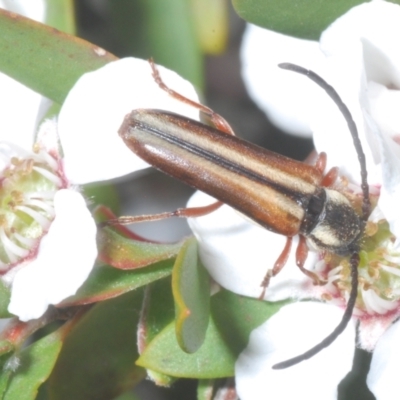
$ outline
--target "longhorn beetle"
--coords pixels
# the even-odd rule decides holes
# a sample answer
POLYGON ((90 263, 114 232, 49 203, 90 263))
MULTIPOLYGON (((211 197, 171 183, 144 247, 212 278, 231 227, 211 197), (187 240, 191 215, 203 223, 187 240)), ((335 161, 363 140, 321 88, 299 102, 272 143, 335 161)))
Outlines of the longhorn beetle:
POLYGON ((290 63, 279 64, 279 67, 305 75, 326 91, 340 110, 348 125, 358 156, 361 168, 361 184, 363 196, 362 215, 358 215, 351 203, 342 193, 329 187, 337 178, 337 171, 333 170, 324 177, 323 173, 326 165, 326 156, 322 153, 314 166, 290 159, 257 146, 236 137, 228 123, 210 108, 186 98, 168 87, 162 80, 154 63, 150 60, 154 79, 159 86, 173 97, 196 108, 211 120, 213 127, 167 111, 148 109, 136 109, 126 116, 119 130, 120 137, 133 152, 156 168, 218 199, 216 203, 204 207, 180 209, 173 212, 134 217, 122 217, 110 222, 123 224, 167 218, 172 216, 187 217, 196 217, 208 214, 224 203, 229 205, 267 229, 287 237, 286 246, 272 269, 268 271, 262 284, 262 298, 271 277, 275 276, 284 266, 288 257, 293 236, 301 235, 296 254, 296 262, 301 271, 318 283, 318 276, 303 267, 306 259, 308 250, 306 239, 315 249, 350 257, 351 277, 351 293, 341 321, 331 334, 318 344, 303 354, 273 366, 274 369, 283 369, 310 358, 329 345, 343 332, 351 318, 358 291, 358 272, 360 243, 370 211, 370 205, 365 158, 354 121, 347 107, 333 88, 315 73, 290 63))

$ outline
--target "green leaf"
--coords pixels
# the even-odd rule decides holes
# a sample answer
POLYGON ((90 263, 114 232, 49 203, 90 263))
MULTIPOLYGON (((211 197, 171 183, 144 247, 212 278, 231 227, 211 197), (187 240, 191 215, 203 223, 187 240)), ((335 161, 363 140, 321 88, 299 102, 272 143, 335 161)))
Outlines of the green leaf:
MULTIPOLYGON (((90 199, 91 202, 94 205, 102 204, 100 205, 106 206, 115 213, 118 214, 120 210, 118 193, 114 185, 107 183, 95 182, 97 183, 83 185, 83 189, 85 198, 90 199)), ((87 206, 91 207, 91 204, 87 206)))
POLYGON ((94 268, 85 283, 80 287, 75 295, 64 300, 59 306, 64 307, 68 306, 89 304, 95 302, 116 297, 120 295, 146 285, 154 281, 165 277, 171 274, 172 270, 173 261, 169 260, 165 260, 148 267, 132 271, 123 271, 107 266, 99 266, 94 268))
POLYGON ((306 39, 318 40, 322 31, 326 29, 332 22, 345 13, 351 8, 366 1, 362 0, 338 0, 332 1, 310 0, 298 0, 294 3, 293 0, 232 0, 235 10, 241 17, 247 21, 266 28, 275 31, 288 35, 306 39))
MULTIPOLYGON (((174 304, 171 289, 171 279, 168 277, 154 282, 146 286, 143 306, 140 321, 140 327, 138 341, 139 351, 142 353, 156 336, 169 324, 174 320, 174 304)), ((149 376, 156 384, 164 387, 168 387, 173 383, 175 379, 167 375, 150 370, 146 370, 149 376)))
POLYGON ((211 321, 207 332, 205 344, 194 354, 189 354, 182 351, 177 342, 174 322, 169 325, 157 336, 140 357, 137 364, 147 369, 150 369, 168 375, 187 378, 207 379, 217 377, 229 376, 233 374, 232 366, 233 362, 229 349, 226 345, 216 329, 215 324, 211 321))
POLYGON ((50 26, 54 27, 66 33, 73 34, 75 33, 75 20, 74 5, 73 0, 46 0, 46 24, 50 26))
POLYGON ((2 399, 7 400, 28 400, 35 399, 40 385, 46 380, 52 371, 63 344, 64 333, 64 329, 61 328, 51 334, 37 341, 21 351, 21 352, 13 357, 17 357, 14 362, 9 363, 7 367, 3 368, 3 371, 6 375, 9 374, 9 380, 6 391, 2 399))
POLYGON ((175 303, 176 323, 176 333, 178 342, 180 346, 185 352, 192 353, 198 350, 204 341, 209 321, 210 293, 210 279, 205 269, 201 263, 198 254, 197 241, 193 236, 185 241, 176 259, 172 276, 172 286, 175 303))
POLYGON ((134 54, 145 59, 150 57, 154 58, 157 64, 163 65, 175 71, 201 89, 203 85, 203 60, 192 17, 190 3, 186 0, 142 0, 138 1, 126 0, 109 2, 110 10, 119 41, 124 44, 124 52, 128 54, 134 54))
MULTIPOLYGON (((15 352, 15 348, 14 344, 7 340, 2 340, 0 343, 0 372, 1 370, 0 379, 0 398, 3 399, 5 391, 7 390, 9 381, 13 371, 14 370, 9 367, 13 364, 8 365, 14 356, 14 354, 9 354, 15 352)), ((18 360, 15 357, 14 360, 18 360)))
POLYGON ((82 74, 99 68, 109 62, 116 60, 115 56, 84 40, 65 34, 50 27, 0 9, 0 53, 4 55, 0 59, 0 70, 18 81, 49 98, 61 104, 71 88, 82 74))
POLYGON ((116 231, 110 228, 98 229, 97 237, 98 251, 99 253, 98 258, 103 262, 112 266, 123 270, 140 268, 164 259, 169 259, 175 257, 181 247, 181 243, 171 244, 161 244, 132 240, 121 235, 116 231))
POLYGON ((7 318, 13 315, 8 312, 8 307, 10 300, 11 295, 11 291, 10 287, 3 282, 3 280, 0 280, 0 318, 7 318))
POLYGON ((180 348, 176 339, 173 324, 168 325, 150 344, 142 354, 136 364, 171 376, 204 379, 212 379, 233 376, 235 362, 239 354, 247 345, 251 331, 260 325, 277 312, 286 302, 271 303, 243 297, 224 290, 211 298, 211 317, 203 346, 194 354, 185 353, 180 348))
POLYGON ((144 370, 134 365, 138 355, 137 351, 136 334, 142 302, 143 290, 138 290, 117 298, 99 303, 90 310, 69 333, 65 340, 64 346, 53 372, 49 379, 48 386, 49 399, 62 400, 85 400, 90 399, 103 400, 109 400, 131 388, 145 376, 144 370))
MULTIPOLYGON (((15 347, 13 343, 7 340, 1 340, 0 343, 0 355, 2 356, 11 352, 15 350, 15 347)), ((1 362, 0 365, 2 366, 1 362)))

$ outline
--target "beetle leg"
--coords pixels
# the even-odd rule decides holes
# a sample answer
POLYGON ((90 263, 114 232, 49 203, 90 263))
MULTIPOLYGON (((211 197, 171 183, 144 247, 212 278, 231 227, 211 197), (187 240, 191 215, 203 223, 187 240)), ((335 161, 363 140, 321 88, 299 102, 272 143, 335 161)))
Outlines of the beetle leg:
POLYGON ((263 299, 267 288, 269 285, 270 279, 275 276, 280 272, 287 262, 290 253, 292 242, 292 237, 287 237, 286 243, 284 248, 280 255, 276 261, 273 268, 268 270, 260 286, 262 287, 262 292, 258 299, 262 300, 263 299))
POLYGON ((339 170, 337 167, 333 167, 327 172, 329 173, 325 174, 320 184, 321 186, 326 187, 331 187, 336 181, 338 177, 339 170))
POLYGON ((317 158, 314 164, 314 165, 321 174, 322 176, 324 172, 326 167, 327 161, 327 154, 324 152, 322 152, 317 155, 317 158))
POLYGON ((153 214, 134 216, 122 216, 118 218, 108 220, 102 223, 102 225, 127 225, 135 223, 155 221, 161 220, 173 217, 187 218, 191 218, 204 216, 209 214, 218 209, 224 203, 218 201, 209 205, 200 207, 184 208, 180 208, 174 211, 170 212, 165 212, 157 214, 153 214))
POLYGON ((326 168, 327 162, 327 156, 325 152, 320 152, 322 153, 319 153, 316 160, 314 164, 315 168, 321 173, 322 179, 320 183, 320 185, 324 187, 328 187, 332 186, 335 182, 338 176, 338 168, 334 167, 329 170, 327 174, 323 174, 326 168))
POLYGON ((321 285, 326 283, 325 281, 320 279, 317 274, 304 268, 304 265, 308 255, 308 248, 305 237, 301 235, 299 237, 299 242, 296 251, 296 264, 297 266, 305 275, 313 280, 314 285, 321 285))
POLYGON ((194 101, 180 94, 166 85, 162 79, 153 59, 148 59, 152 70, 152 75, 155 81, 161 89, 165 91, 172 97, 197 109, 202 113, 209 117, 214 127, 219 130, 223 132, 234 136, 235 135, 233 130, 227 121, 220 115, 215 112, 210 108, 204 105, 194 101))

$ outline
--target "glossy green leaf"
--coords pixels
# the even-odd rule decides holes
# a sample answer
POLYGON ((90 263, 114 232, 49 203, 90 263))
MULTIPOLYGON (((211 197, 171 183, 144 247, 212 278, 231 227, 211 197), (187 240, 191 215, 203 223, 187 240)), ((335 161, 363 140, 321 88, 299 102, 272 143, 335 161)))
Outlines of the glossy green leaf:
POLYGON ((51 334, 35 342, 17 354, 14 363, 14 368, 12 361, 7 368, 11 368, 11 373, 5 369, 4 371, 9 374, 9 379, 6 391, 2 398, 5 400, 31 400, 35 399, 40 386, 48 377, 52 371, 63 344, 65 329, 61 328, 51 334))
POLYGON ((0 71, 5 73, 43 95, 61 104, 71 88, 83 73, 97 69, 109 62, 115 60, 115 56, 84 40, 65 34, 50 27, 0 9, 0 51, 3 55, 0 59, 0 71))
POLYGON ((103 262, 116 268, 126 270, 141 268, 161 260, 170 259, 176 256, 181 246, 181 243, 171 244, 162 244, 139 241, 134 240, 124 237, 114 230, 110 228, 98 229, 97 240, 99 256, 97 257, 103 262))
POLYGON ((148 284, 156 280, 161 279, 171 274, 172 271, 173 261, 169 260, 165 260, 148 267, 137 270, 129 271, 124 271, 113 268, 109 266, 99 266, 94 268, 86 281, 79 289, 75 295, 68 298, 59 304, 63 307, 68 306, 89 304, 95 302, 101 301, 119 296, 123 294, 148 284))
POLYGON ((173 324, 168 325, 150 344, 137 362, 141 366, 172 376, 203 379, 209 379, 233 376, 235 360, 247 344, 251 331, 257 327, 278 311, 286 302, 271 303, 243 297, 224 290, 211 298, 211 317, 204 344, 195 354, 184 353, 180 348, 176 339, 173 324))
POLYGON ((153 57, 157 64, 163 65, 177 72, 185 78, 189 80, 200 89, 203 87, 203 60, 188 0, 141 0, 137 1, 127 0, 119 0, 119 2, 113 1, 109 4, 115 28, 117 32, 119 41, 124 44, 124 53, 133 54, 143 58, 153 57))
MULTIPOLYGON (((146 349, 149 344, 164 328, 174 320, 174 304, 171 287, 171 281, 170 276, 166 278, 156 281, 146 286, 143 306, 142 308, 138 341, 138 345, 141 353, 146 349)), ((167 387, 173 383, 175 379, 167 375, 157 372, 151 370, 147 370, 150 379, 160 386, 167 387)))
POLYGON ((185 352, 192 353, 198 350, 204 341, 209 320, 210 294, 210 279, 198 256, 198 250, 197 241, 193 236, 185 241, 176 259, 172 276, 172 286, 175 303, 176 323, 176 333, 178 342, 180 346, 185 352))
MULTIPOLYGON (((266 28, 275 31, 288 35, 306 39, 318 40, 322 31, 326 29, 330 24, 353 7, 364 2, 363 0, 340 0, 332 1, 310 0, 298 0, 294 2, 291 0, 232 0, 235 10, 241 17, 247 21, 266 28)), ((396 3, 400 3, 399 1, 392 1, 396 3)), ((259 52, 263 52, 262 47, 259 52)))
POLYGON ((138 356, 137 349, 136 334, 142 302, 143 290, 138 290, 117 298, 99 303, 90 310, 69 333, 65 340, 64 346, 53 372, 49 379, 48 386, 49 399, 62 400, 85 400, 90 399, 103 400, 109 400, 122 393, 133 386, 144 377, 145 371, 134 364, 138 356))
POLYGON ((240 296, 228 291, 221 291, 218 295, 213 297, 212 315, 219 332, 229 346, 236 359, 237 355, 239 355, 247 345, 252 330, 259 326, 280 310, 281 307, 291 302, 290 301, 272 302, 261 301, 257 299, 240 296))
POLYGON ((168 375, 179 377, 205 379, 224 376, 233 374, 233 364, 234 360, 228 348, 216 329, 215 324, 211 321, 207 332, 205 344, 197 352, 191 355, 182 351, 178 344, 175 333, 175 324, 171 323, 157 336, 140 357, 137 363, 144 368, 153 370, 168 375))

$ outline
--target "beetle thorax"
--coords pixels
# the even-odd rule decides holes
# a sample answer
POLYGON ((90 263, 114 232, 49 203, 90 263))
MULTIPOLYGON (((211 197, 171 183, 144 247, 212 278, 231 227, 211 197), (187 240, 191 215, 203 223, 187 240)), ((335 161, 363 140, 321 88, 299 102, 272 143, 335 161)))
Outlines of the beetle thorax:
POLYGON ((317 250, 326 250, 336 254, 345 255, 358 250, 359 242, 363 229, 363 224, 360 217, 356 212, 347 198, 339 192, 331 189, 321 188, 316 193, 311 199, 306 212, 306 216, 303 222, 301 230, 303 235, 307 237, 309 244, 317 250))

